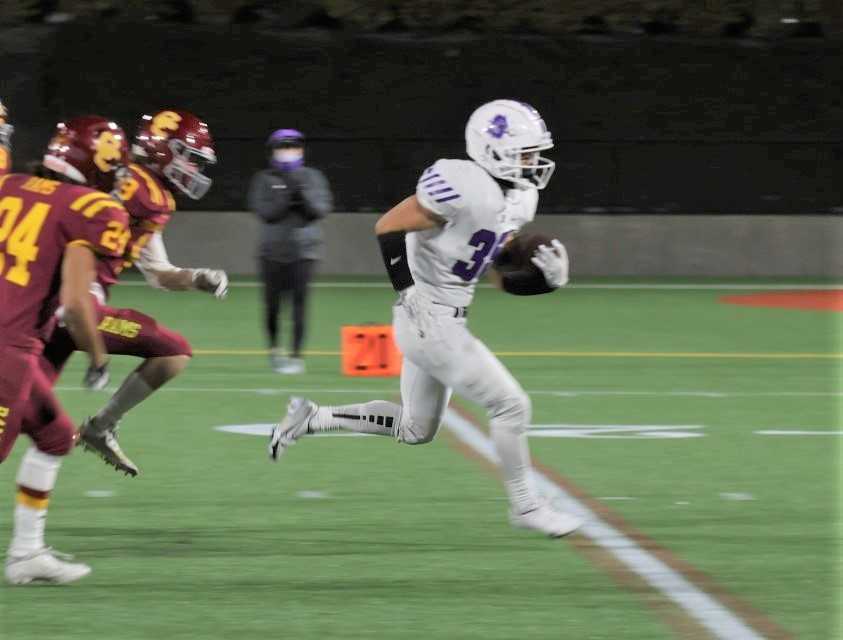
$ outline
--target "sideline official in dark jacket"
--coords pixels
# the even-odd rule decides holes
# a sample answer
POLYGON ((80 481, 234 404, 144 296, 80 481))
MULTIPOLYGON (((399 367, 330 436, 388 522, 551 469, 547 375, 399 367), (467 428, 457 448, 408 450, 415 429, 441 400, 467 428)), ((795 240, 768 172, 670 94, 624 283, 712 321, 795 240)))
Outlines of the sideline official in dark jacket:
POLYGON ((259 266, 264 288, 265 326, 271 351, 271 365, 276 372, 289 374, 302 373, 304 369, 301 351, 305 330, 307 292, 316 261, 321 258, 323 240, 319 220, 331 212, 333 205, 330 187, 324 175, 319 170, 304 165, 304 135, 295 129, 281 129, 274 132, 267 141, 270 167, 254 175, 249 189, 248 200, 249 207, 262 221, 258 245, 259 266), (293 309, 293 335, 290 357, 284 357, 278 347, 280 300, 292 293, 293 309))

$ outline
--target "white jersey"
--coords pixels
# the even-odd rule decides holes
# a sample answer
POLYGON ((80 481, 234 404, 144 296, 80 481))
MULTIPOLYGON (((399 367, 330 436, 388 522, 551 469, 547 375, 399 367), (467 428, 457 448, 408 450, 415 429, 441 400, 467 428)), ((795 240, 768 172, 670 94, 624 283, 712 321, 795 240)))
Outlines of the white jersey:
POLYGON ((537 189, 509 189, 505 193, 488 172, 475 162, 468 160, 440 159, 424 171, 417 184, 416 195, 421 205, 443 219, 446 223, 439 228, 407 234, 408 261, 416 285, 421 292, 433 301, 457 307, 470 306, 477 282, 491 264, 507 239, 534 218, 538 201, 537 189))

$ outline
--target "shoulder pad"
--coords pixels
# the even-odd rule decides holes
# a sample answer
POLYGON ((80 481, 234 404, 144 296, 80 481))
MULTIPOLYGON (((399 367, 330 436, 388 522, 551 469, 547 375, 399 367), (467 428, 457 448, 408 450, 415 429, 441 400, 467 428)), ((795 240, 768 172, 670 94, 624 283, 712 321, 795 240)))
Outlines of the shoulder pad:
POLYGON ((175 201, 170 191, 163 185, 161 180, 154 175, 147 169, 132 163, 129 167, 131 176, 123 183, 119 196, 131 216, 137 218, 145 218, 161 214, 172 214, 176 209, 175 201))
POLYGON ((62 185, 65 190, 67 206, 71 215, 64 219, 69 244, 84 244, 99 254, 110 257, 118 257, 123 254, 131 235, 128 229, 128 215, 121 202, 110 195, 87 187, 74 185, 62 185))
POLYGON ((417 185, 416 194, 421 205, 445 219, 450 219, 465 207, 488 203, 490 198, 499 199, 500 203, 492 203, 496 210, 503 209, 503 195, 498 186, 485 170, 470 160, 440 159, 422 173, 417 185))

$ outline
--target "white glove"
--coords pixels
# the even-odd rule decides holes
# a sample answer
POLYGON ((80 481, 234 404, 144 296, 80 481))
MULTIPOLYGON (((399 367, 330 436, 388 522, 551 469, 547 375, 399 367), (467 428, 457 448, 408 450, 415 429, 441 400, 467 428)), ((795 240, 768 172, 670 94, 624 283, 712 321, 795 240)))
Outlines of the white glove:
POLYGON ((228 292, 228 286, 229 282, 228 277, 225 271, 205 268, 193 270, 192 280, 195 288, 212 294, 218 299, 224 299, 228 292))
POLYGON ((544 245, 539 245, 530 261, 541 270, 548 285, 553 288, 558 288, 568 283, 569 279, 569 261, 566 249, 559 240, 555 239, 551 243, 551 247, 544 245))
POLYGON ((430 312, 429 301, 417 290, 415 286, 411 286, 400 292, 399 297, 398 305, 403 307, 409 319, 416 327, 420 337, 424 338, 429 329, 429 322, 432 316, 430 312))
POLYGON ((96 367, 92 364, 88 367, 83 380, 83 385, 87 390, 100 391, 106 387, 110 379, 108 368, 109 361, 106 361, 102 366, 96 367))

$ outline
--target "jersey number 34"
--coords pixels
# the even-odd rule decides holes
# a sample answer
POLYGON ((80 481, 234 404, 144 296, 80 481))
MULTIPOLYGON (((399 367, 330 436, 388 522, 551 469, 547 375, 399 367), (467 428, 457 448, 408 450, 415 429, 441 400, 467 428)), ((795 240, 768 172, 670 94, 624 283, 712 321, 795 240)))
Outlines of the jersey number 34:
POLYGON ((469 282, 481 276, 495 259, 513 232, 507 231, 498 236, 493 231, 486 229, 480 229, 473 234, 467 243, 476 250, 467 262, 462 260, 456 262, 451 271, 463 280, 469 282))

